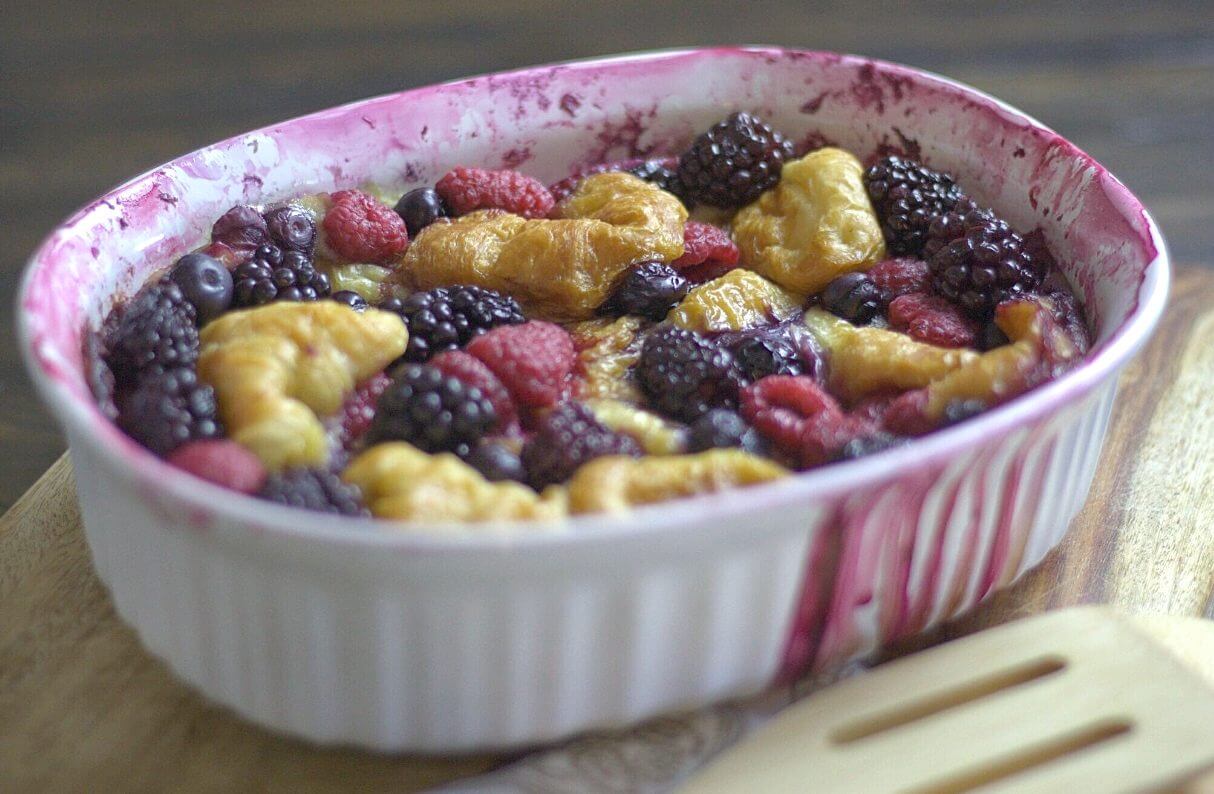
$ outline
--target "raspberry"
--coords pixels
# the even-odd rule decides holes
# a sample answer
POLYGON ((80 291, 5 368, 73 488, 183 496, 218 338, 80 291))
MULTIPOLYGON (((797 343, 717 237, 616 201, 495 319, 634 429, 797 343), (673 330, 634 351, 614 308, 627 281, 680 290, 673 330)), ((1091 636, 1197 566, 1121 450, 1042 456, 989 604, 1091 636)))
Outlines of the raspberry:
POLYGON ((329 247, 342 258, 351 262, 381 264, 387 263, 399 256, 407 247, 409 240, 405 223, 396 212, 369 195, 359 190, 344 190, 332 194, 332 204, 326 213, 322 223, 329 247))
POLYGON ((414 293, 403 300, 394 298, 380 304, 380 308, 400 314, 408 327, 410 336, 404 359, 410 361, 425 361, 435 354, 464 346, 474 337, 497 326, 523 323, 526 319, 519 304, 513 297, 479 286, 438 287, 427 291, 414 293))
POLYGON ((467 386, 478 388, 488 399, 493 406, 497 419, 496 430, 504 432, 515 426, 518 421, 517 410, 506 388, 494 373, 479 359, 467 352, 458 350, 452 350, 440 354, 427 362, 447 376, 458 379, 467 386))
POLYGON ((529 483, 538 491, 551 484, 564 482, 583 464, 595 458, 607 455, 622 455, 639 456, 643 453, 635 440, 628 436, 615 433, 600 423, 584 405, 576 402, 566 402, 557 406, 540 418, 535 434, 524 447, 521 458, 527 472, 529 483))
POLYGON ((693 421, 713 407, 731 405, 737 394, 739 376, 732 353, 719 343, 693 331, 672 327, 655 329, 644 341, 635 371, 639 387, 656 410, 683 421, 693 421))
POLYGON ((556 203, 545 185, 532 177, 510 170, 495 171, 477 168, 457 167, 445 175, 435 186, 435 190, 455 215, 463 215, 478 209, 500 209, 528 218, 545 218, 556 203))
POLYGON ((353 394, 347 398, 338 414, 339 440, 343 447, 348 447, 363 436, 370 427, 374 419, 378 400, 392 380, 383 372, 373 376, 357 386, 353 394))
POLYGON ((295 250, 285 252, 275 245, 266 244, 256 249, 251 260, 238 266, 233 273, 234 287, 232 306, 245 307, 261 305, 277 300, 298 301, 313 301, 329 295, 330 285, 327 275, 316 270, 312 261, 307 254, 295 250))
POLYGON ((569 176, 549 186, 548 190, 556 202, 562 201, 574 192, 581 181, 590 176, 601 173, 626 171, 668 192, 677 193, 678 180, 674 170, 678 159, 670 157, 648 160, 635 158, 606 163, 600 163, 580 169, 569 176))
POLYGON ((893 254, 917 254, 921 252, 926 241, 929 227, 934 219, 954 209, 964 195, 951 176, 931 169, 913 160, 890 156, 879 161, 866 172, 864 180, 867 191, 877 213, 888 248, 893 254))
POLYGON ((688 429, 688 452, 698 452, 716 448, 740 448, 755 454, 763 454, 764 444, 757 432, 735 411, 725 408, 717 408, 709 411, 693 422, 688 429))
POLYGON ((885 415, 893 402, 899 395, 898 393, 880 393, 865 397, 852 406, 850 413, 875 425, 883 425, 885 415))
POLYGON ((269 232, 265 218, 252 206, 238 205, 231 208, 213 224, 211 236, 212 242, 221 244, 245 258, 260 246, 269 242, 269 232))
POLYGON ((838 458, 848 445, 873 436, 878 432, 874 426, 859 417, 827 411, 805 419, 800 431, 800 444, 798 461, 801 467, 807 468, 823 464, 838 458))
POLYGON ((335 473, 323 470, 302 468, 288 470, 269 477, 258 495, 265 500, 293 507, 325 513, 349 516, 369 516, 369 511, 361 504, 361 494, 357 488, 342 481, 335 473))
POLYGON ((119 424, 125 432, 157 455, 164 456, 189 441, 215 438, 221 436, 221 429, 216 418, 216 401, 212 387, 198 380, 195 371, 189 367, 179 367, 174 369, 144 373, 136 386, 119 396, 119 424))
POLYGON ((667 313, 687 294, 689 287, 687 280, 668 264, 658 261, 642 263, 629 272, 601 308, 604 313, 616 316, 627 314, 637 315, 657 321, 664 319, 667 313))
POLYGON ((407 363, 394 372, 391 382, 379 398, 375 415, 368 433, 369 443, 397 440, 406 441, 424 451, 434 453, 447 451, 463 455, 493 428, 498 421, 492 403, 480 390, 425 364, 407 363))
POLYGON ((869 322, 880 313, 882 302, 881 291, 866 273, 858 272, 850 272, 833 279, 822 292, 821 301, 823 308, 832 313, 855 324, 864 324, 869 322))
POLYGON ((697 202, 723 208, 738 208, 752 201, 778 181, 784 162, 793 156, 792 144, 759 119, 746 113, 735 113, 700 135, 680 157, 677 173, 681 187, 680 193, 697 202))
POLYGON ((195 326, 196 310, 175 282, 163 280, 139 292, 121 311, 107 346, 109 350, 107 362, 119 386, 130 385, 146 374, 154 374, 181 367, 190 368, 196 364, 199 348, 199 337, 195 326))
POLYGON ((926 417, 927 393, 926 389, 917 389, 903 393, 892 401, 885 412, 881 422, 884 429, 896 435, 909 436, 920 436, 936 428, 936 424, 926 417))
POLYGON ((955 211, 939 217, 932 222, 924 249, 935 290, 978 319, 988 318, 1000 302, 1028 294, 1040 283, 1045 273, 1045 264, 1031 254, 1023 238, 989 210, 979 208, 971 202, 961 202, 955 211))
POLYGON ((790 458, 797 460, 801 458, 802 436, 807 420, 826 413, 839 421, 843 414, 835 399, 811 378, 802 376, 772 375, 748 386, 741 392, 741 413, 759 432, 790 458))
POLYGON ((979 330, 979 324, 963 314, 955 305, 940 297, 921 293, 913 293, 898 297, 891 302, 888 309, 888 317, 891 328, 906 333, 918 341, 945 347, 974 347, 979 330))
POLYGON ((902 295, 917 292, 928 292, 930 288, 930 273, 926 262, 911 257, 896 257, 883 260, 866 271, 867 275, 880 290, 883 300, 887 303, 902 295))
POLYGON ((739 249, 725 230, 710 224, 689 220, 684 224, 684 254, 672 263, 674 267, 683 271, 690 280, 698 282, 707 281, 720 276, 735 266, 739 259, 739 249))
POLYGON ((479 359, 495 374, 509 392, 516 405, 532 408, 553 406, 565 393, 576 358, 572 339, 564 329, 554 324, 541 321, 531 321, 520 325, 500 326, 474 339, 467 347, 467 352, 479 359))
POLYGON ((167 457, 168 463, 197 477, 241 493, 252 494, 258 492, 266 482, 267 473, 258 456, 236 442, 224 439, 190 441, 180 446, 167 457))

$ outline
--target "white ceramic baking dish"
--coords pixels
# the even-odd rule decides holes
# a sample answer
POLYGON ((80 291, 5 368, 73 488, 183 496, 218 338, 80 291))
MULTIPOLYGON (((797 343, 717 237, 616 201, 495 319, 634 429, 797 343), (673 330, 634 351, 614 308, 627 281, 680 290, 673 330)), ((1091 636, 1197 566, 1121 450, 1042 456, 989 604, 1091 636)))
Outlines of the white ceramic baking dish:
POLYGON ((189 154, 124 184, 71 217, 39 248, 29 266, 20 297, 20 334, 32 378, 68 435, 88 540, 99 574, 148 649, 199 690, 258 723, 323 742, 346 742, 387 750, 450 751, 517 746, 751 692, 814 667, 830 667, 966 610, 1037 562, 1057 543, 1084 501, 1098 459, 1119 371, 1150 333, 1164 305, 1168 274, 1164 242, 1143 207, 1110 173, 1051 130, 987 95, 922 71, 848 56, 762 47, 646 53, 490 75, 358 102, 249 133, 189 154), (968 191, 1026 230, 1039 225, 1086 303, 1098 344, 1087 362, 1068 374, 996 410, 898 449, 750 489, 639 509, 630 515, 576 518, 555 530, 516 525, 465 531, 300 513, 213 487, 165 465, 122 435, 95 407, 82 372, 82 335, 156 269, 204 241, 211 222, 231 205, 374 182, 401 188, 431 182, 455 164, 508 165, 552 181, 581 163, 679 150, 696 132, 735 109, 753 110, 805 144, 832 142, 865 157, 880 151, 905 151, 960 176, 968 191))

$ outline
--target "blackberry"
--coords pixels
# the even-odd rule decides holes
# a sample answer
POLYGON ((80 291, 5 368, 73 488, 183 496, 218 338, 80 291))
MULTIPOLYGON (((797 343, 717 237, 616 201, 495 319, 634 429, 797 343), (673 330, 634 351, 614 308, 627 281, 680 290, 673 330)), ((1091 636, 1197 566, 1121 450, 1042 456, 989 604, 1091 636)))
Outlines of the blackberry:
POLYGON ((640 264, 626 275, 623 280, 601 308, 605 313, 613 315, 632 314, 659 321, 686 295, 690 287, 689 282, 670 265, 660 261, 653 261, 640 264))
POLYGON ((256 249, 251 260, 238 266, 233 273, 234 283, 233 307, 246 307, 266 304, 277 300, 300 301, 315 301, 330 294, 330 285, 327 275, 316 270, 311 258, 301 251, 291 250, 285 251, 276 245, 264 244, 256 249))
POLYGON ((464 456, 468 454, 474 444, 490 432, 498 420, 492 402, 479 388, 468 386, 457 378, 446 376, 436 368, 425 364, 407 363, 397 368, 390 383, 377 402, 376 413, 368 432, 368 444, 396 440, 406 441, 424 451, 434 453, 448 451, 464 456))
POLYGON ((858 325, 868 323, 881 312, 883 302, 881 289, 863 272, 850 272, 835 278, 826 286, 821 295, 821 305, 829 312, 858 325))
POLYGON ((616 433, 600 423, 585 405, 571 401, 556 406, 538 420, 535 433, 522 449, 522 461, 527 473, 528 481, 537 491, 549 485, 566 481, 580 466, 593 459, 608 455, 641 456, 642 450, 632 437, 616 433))
POLYGON ((258 495, 261 499, 285 505, 324 513, 348 516, 370 516, 369 511, 363 506, 359 489, 342 481, 334 472, 318 469, 296 468, 270 475, 258 495))
POLYGON ((161 280, 137 294, 121 312, 109 344, 108 363, 119 385, 128 385, 147 374, 156 374, 179 367, 193 367, 198 358, 199 338, 195 324, 197 313, 178 285, 170 280, 161 280))
POLYGON ((332 293, 329 297, 333 300, 348 306, 358 312, 361 312, 368 308, 368 302, 358 293, 348 290, 342 290, 337 292, 332 293))
POLYGON ((746 113, 735 113, 700 135, 680 157, 677 172, 679 183, 678 193, 696 202, 724 208, 737 208, 749 203, 778 182, 783 164, 793 156, 793 144, 756 117, 746 113))
POLYGON ((422 362, 441 352, 461 347, 474 337, 497 326, 524 323, 526 319, 517 301, 512 297, 493 290, 476 286, 450 286, 414 293, 403 300, 390 299, 380 304, 380 308, 396 312, 404 318, 409 330, 409 342, 403 358, 407 361, 422 362))
POLYGON ((1010 343, 1010 339, 1006 335, 993 320, 989 320, 982 325, 975 344, 980 351, 988 351, 1010 343))
POLYGON ((1042 282, 1045 266, 1031 254, 1023 238, 992 212, 967 201, 959 203, 956 210, 936 218, 931 224, 924 250, 935 290, 977 319, 988 318, 998 304, 1008 299, 1028 294, 1042 282))
POLYGON ((682 421, 693 421, 713 407, 732 404, 737 396, 740 377, 733 354, 722 345, 695 332, 674 327, 665 327, 656 330, 644 339, 636 370, 637 382, 651 404, 659 411, 682 421))
POLYGON ((864 183, 880 221, 888 250, 893 254, 920 254, 927 239, 928 229, 935 218, 953 210, 964 195, 951 176, 931 169, 916 161, 895 156, 889 156, 879 161, 865 172, 864 183))
POLYGON ((753 382, 769 375, 799 375, 803 373, 803 368, 798 347, 787 333, 776 332, 763 333, 749 333, 742 335, 729 346, 741 376, 746 382, 753 382))
POLYGON ((504 481, 509 480, 526 482, 526 471, 519 454, 499 442, 481 441, 463 459, 490 481, 504 481))
POLYGON ((978 399, 955 399, 946 404, 943 413, 942 422, 946 427, 965 421, 982 413, 987 409, 986 403, 978 399))
POLYGON ((86 334, 83 347, 83 358, 86 381, 102 414, 112 421, 117 421, 118 413, 115 396, 117 384, 113 373, 106 361, 105 346, 105 336, 103 331, 93 331, 86 334))
POLYGON ((679 195, 681 187, 676 171, 669 166, 666 161, 659 159, 646 160, 627 169, 627 172, 668 192, 679 195))
POLYGON ((840 450, 836 456, 835 460, 852 460, 906 444, 907 439, 881 431, 872 434, 858 437, 847 442, 840 450))
POLYGON ((709 411, 693 422, 688 429, 688 451, 694 453, 716 448, 741 448, 751 453, 762 454, 764 450, 762 439, 754 428, 750 426, 740 414, 727 408, 717 408, 709 411))
POLYGON ((127 434, 158 455, 164 456, 188 441, 217 438, 221 435, 214 392, 209 385, 199 381, 193 367, 177 367, 157 372, 144 373, 137 384, 121 393, 119 399, 119 425, 127 434))

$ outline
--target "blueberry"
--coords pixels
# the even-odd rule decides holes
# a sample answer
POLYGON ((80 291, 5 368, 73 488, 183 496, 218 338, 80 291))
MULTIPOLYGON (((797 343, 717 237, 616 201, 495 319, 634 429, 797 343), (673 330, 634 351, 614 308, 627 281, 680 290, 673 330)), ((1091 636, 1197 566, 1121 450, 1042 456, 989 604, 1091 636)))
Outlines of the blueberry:
POLYGON ((247 253, 266 243, 269 237, 266 221, 255 208, 245 205, 238 205, 231 208, 214 223, 212 230, 212 241, 222 243, 235 251, 247 253))
POLYGON ((424 228, 440 218, 446 217, 450 214, 444 202, 433 188, 418 188, 404 194, 395 206, 395 210, 405 222, 408 234, 411 239, 415 237, 424 228))
POLYGON ((368 307, 368 303, 362 296, 355 292, 348 290, 342 290, 331 294, 331 299, 348 306, 357 311, 363 311, 368 307))
POLYGON ((625 276, 624 280, 602 307, 605 313, 613 315, 633 314, 657 321, 664 319, 669 310, 687 294, 690 286, 687 280, 669 265, 659 261, 642 263, 625 276))
POLYGON ((741 448, 749 452, 762 453, 762 443, 756 431, 735 411, 725 408, 715 408, 704 414, 690 425, 688 433, 688 448, 690 452, 700 452, 715 448, 741 448))
POLYGON ((838 277, 831 281, 824 290, 821 297, 822 306, 828 311, 855 324, 864 324, 873 319, 882 309, 881 291, 866 274, 859 272, 851 272, 838 277))
POLYGON ((270 237, 283 251, 295 251, 310 255, 315 247, 316 227, 313 218, 305 211, 298 207, 288 205, 269 210, 264 216, 270 237))
POLYGON ((184 256, 177 262, 170 273, 170 279, 177 284, 186 298, 195 306, 200 324, 212 319, 227 310, 231 304, 233 296, 233 280, 231 274, 221 262, 207 254, 199 253, 192 253, 184 256))

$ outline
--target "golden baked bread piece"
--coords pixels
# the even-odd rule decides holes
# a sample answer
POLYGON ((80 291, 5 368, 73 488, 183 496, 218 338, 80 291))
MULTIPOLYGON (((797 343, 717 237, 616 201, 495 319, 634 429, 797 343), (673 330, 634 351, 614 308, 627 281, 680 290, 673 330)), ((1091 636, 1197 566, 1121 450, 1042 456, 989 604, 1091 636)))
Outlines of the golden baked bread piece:
POLYGON ((525 486, 512 482, 491 482, 451 453, 430 455, 404 442, 389 442, 375 445, 361 454, 348 465, 342 475, 345 480, 361 489, 364 502, 376 517, 406 520, 423 520, 427 522, 557 519, 566 514, 564 494, 561 488, 550 488, 541 496, 525 486))
POLYGON ((995 322, 1009 339, 1009 343, 976 356, 965 365, 929 384, 924 412, 930 419, 939 420, 944 414, 945 408, 953 401, 978 400, 989 407, 1005 401, 1058 373, 1051 369, 1064 369, 1083 354, 1070 338, 1055 322, 1048 309, 1035 300, 1020 300, 1002 304, 996 309, 995 322))
POLYGON ((639 407, 634 403, 608 399, 596 399, 585 402, 587 407, 598 421, 612 430, 633 437, 648 455, 672 455, 686 451, 687 441, 686 434, 682 427, 656 414, 639 407))
POLYGON ((614 319, 602 318, 580 322, 568 328, 578 351, 578 361, 575 373, 575 388, 577 396, 582 399, 611 399, 641 402, 642 396, 628 371, 639 357, 641 347, 639 333, 646 323, 641 318, 629 315, 614 319))
POLYGON ((695 454, 634 458, 622 456, 602 457, 589 462, 578 469, 567 485, 570 512, 575 514, 601 511, 620 512, 632 506, 646 504, 771 481, 789 475, 788 470, 770 460, 736 449, 715 449, 695 454))
POLYGON ((717 278, 693 288, 669 313, 666 319, 679 327, 701 332, 737 331, 789 317, 799 309, 803 302, 800 298, 750 270, 737 268, 717 278))
POLYGON ((858 327, 815 306, 804 314, 804 323, 826 355, 830 390, 848 400, 879 392, 920 388, 978 358, 979 354, 970 350, 939 347, 917 341, 904 334, 890 330, 866 326, 858 327))
POLYGON ((322 465, 326 459, 325 431, 319 418, 335 413, 356 383, 380 371, 404 352, 409 335, 399 315, 372 309, 359 313, 334 301, 282 302, 225 314, 202 328, 198 374, 215 389, 221 419, 232 439, 253 451, 272 472, 288 467, 322 465))
POLYGON ((734 216, 732 227, 743 264, 787 289, 805 296, 820 291, 835 277, 848 272, 866 269, 884 257, 885 249, 881 228, 863 184, 863 166, 851 153, 826 146, 783 166, 780 182, 734 216))
POLYGON ((516 215, 492 210, 477 211, 447 223, 434 223, 421 232, 407 250, 397 276, 407 288, 424 289, 455 284, 474 284, 512 294, 530 313, 554 320, 589 319, 631 266, 645 260, 672 261, 683 253, 683 226, 687 213, 677 198, 630 174, 615 172, 589 176, 556 210, 557 218, 528 220, 516 215))

